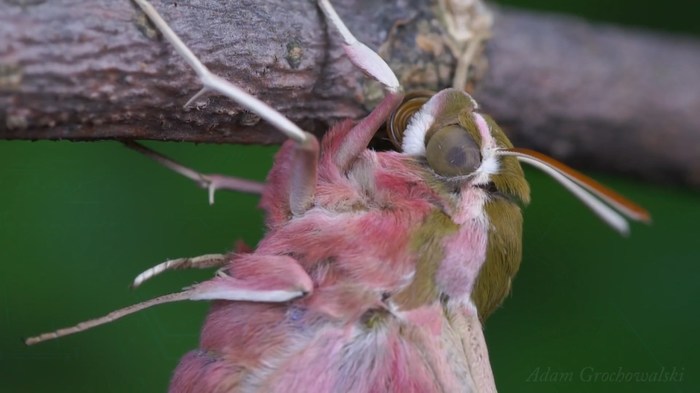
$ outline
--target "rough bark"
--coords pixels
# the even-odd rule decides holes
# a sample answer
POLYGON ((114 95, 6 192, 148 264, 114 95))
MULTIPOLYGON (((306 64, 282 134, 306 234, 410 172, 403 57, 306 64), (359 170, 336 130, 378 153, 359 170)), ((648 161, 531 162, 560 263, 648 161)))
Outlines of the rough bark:
MULTIPOLYGON (((498 9, 492 38, 486 50, 487 66, 473 93, 486 112, 494 115, 518 145, 536 148, 570 162, 658 181, 700 186, 700 43, 697 39, 661 35, 591 24, 574 18, 498 9)), ((107 0, 85 1, 0 0, 0 139, 147 139, 226 143, 275 143, 283 140, 280 134, 251 114, 219 96, 209 95, 197 101, 196 107, 183 109, 182 104, 200 88, 192 72, 159 37, 132 2, 107 0)), ((382 91, 351 66, 341 51, 337 34, 330 32, 312 0, 281 0, 222 2, 194 0, 185 2, 153 1, 157 9, 208 67, 272 105, 302 127, 319 135, 338 119, 362 117, 376 102, 382 91)), ((444 33, 435 15, 436 5, 422 0, 334 0, 335 6, 359 39, 382 52, 407 88, 441 89, 451 83, 455 60, 439 36, 444 33)))

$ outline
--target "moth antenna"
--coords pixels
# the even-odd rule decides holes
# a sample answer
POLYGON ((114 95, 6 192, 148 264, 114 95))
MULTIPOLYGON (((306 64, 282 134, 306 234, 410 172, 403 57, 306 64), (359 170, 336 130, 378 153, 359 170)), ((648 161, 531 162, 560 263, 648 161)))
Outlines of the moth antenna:
POLYGON ((168 294, 158 297, 113 311, 104 316, 90 320, 81 322, 71 327, 64 328, 51 332, 28 338, 24 341, 26 345, 32 345, 88 330, 95 327, 112 322, 123 317, 156 305, 184 300, 188 300, 190 295, 191 290, 186 290, 180 292, 168 294))
POLYGON ((132 141, 122 142, 125 146, 150 158, 169 169, 197 183, 199 186, 208 190, 208 196, 210 205, 214 203, 214 198, 216 190, 227 190, 261 195, 265 187, 264 183, 228 176, 216 174, 203 174, 179 163, 139 143, 132 141))
MULTIPOLYGON (((134 0, 178 53, 190 66, 194 70, 204 87, 203 90, 212 90, 220 93, 230 98, 246 109, 257 114, 282 132, 291 139, 299 143, 305 142, 311 136, 300 129, 300 128, 277 111, 253 96, 219 76, 213 73, 202 63, 169 26, 152 5, 147 0, 134 0)), ((202 90, 195 95, 195 99, 202 94, 202 90)))
POLYGON ((629 225, 625 217, 638 221, 649 221, 649 214, 644 209, 590 178, 557 161, 545 155, 528 149, 516 148, 499 150, 498 154, 504 156, 512 156, 539 169, 548 174, 566 188, 587 206, 606 223, 621 234, 626 236, 629 232, 629 225), (619 210, 622 214, 600 201, 596 196, 619 210))
POLYGON ((573 181, 585 188, 629 218, 635 221, 639 221, 648 223, 652 220, 647 210, 602 184, 578 171, 546 155, 530 149, 524 148, 512 148, 507 150, 518 152, 532 157, 553 167, 573 181))
POLYGON ((134 280, 131 286, 133 288, 137 288, 146 281, 168 270, 173 270, 193 268, 204 269, 225 266, 228 262, 228 258, 223 254, 208 254, 190 258, 181 258, 168 260, 150 268, 139 274, 134 280))

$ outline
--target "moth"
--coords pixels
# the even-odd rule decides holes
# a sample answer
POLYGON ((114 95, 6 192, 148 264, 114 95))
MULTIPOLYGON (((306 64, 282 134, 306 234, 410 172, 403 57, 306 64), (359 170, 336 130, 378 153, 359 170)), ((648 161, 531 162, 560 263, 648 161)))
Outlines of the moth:
POLYGON ((77 325, 27 339, 28 345, 83 331, 155 305, 186 300, 212 300, 211 309, 203 328, 199 348, 184 355, 171 380, 170 392, 496 392, 496 386, 481 325, 506 297, 521 260, 522 226, 521 208, 529 202, 529 188, 519 162, 529 163, 554 177, 616 231, 628 233, 628 220, 648 221, 647 211, 587 177, 540 153, 514 147, 492 118, 481 112, 475 99, 461 90, 447 89, 430 96, 405 93, 388 65, 349 31, 328 0, 318 0, 318 6, 341 39, 349 61, 383 85, 385 97, 369 115, 358 122, 346 121, 335 125, 320 141, 256 98, 208 70, 146 0, 134 0, 167 40, 193 69, 204 87, 191 101, 208 90, 225 95, 259 116, 290 138, 281 148, 265 185, 226 176, 203 175, 132 142, 128 145, 209 189, 210 201, 218 189, 260 193, 268 232, 255 249, 167 261, 143 272, 134 280, 135 287, 165 271, 184 268, 219 268, 212 279, 77 325), (366 147, 378 129, 386 124, 396 151, 377 152, 366 147))

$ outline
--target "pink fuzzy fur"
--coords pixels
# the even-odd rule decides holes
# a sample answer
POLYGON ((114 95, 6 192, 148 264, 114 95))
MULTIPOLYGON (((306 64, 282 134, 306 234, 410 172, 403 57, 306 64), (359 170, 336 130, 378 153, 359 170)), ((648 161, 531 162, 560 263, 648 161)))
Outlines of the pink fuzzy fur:
POLYGON ((412 237, 430 214, 440 212, 451 215, 460 230, 443 240, 444 257, 435 278, 440 292, 461 299, 468 299, 474 280, 485 257, 487 222, 480 209, 471 209, 473 203, 483 203, 483 191, 465 188, 460 196, 446 196, 431 188, 425 180, 431 174, 412 158, 398 153, 365 150, 344 169, 338 166, 336 153, 342 150, 352 124, 344 121, 330 131, 322 141, 314 203, 303 215, 292 216, 289 206, 289 184, 293 146, 290 141, 283 146, 270 173, 261 205, 266 211, 269 231, 253 253, 233 256, 228 272, 233 277, 265 275, 246 262, 257 260, 266 267, 269 259, 300 265, 313 282, 313 292, 284 304, 218 301, 214 303, 204 326, 199 350, 191 352, 183 358, 174 375, 170 391, 174 393, 189 392, 450 392, 467 390, 467 372, 460 334, 450 324, 453 307, 446 307, 437 299, 411 310, 399 310, 385 300, 411 283, 414 278, 418 256, 411 243, 412 237), (366 321, 374 315, 380 316, 376 326, 369 326, 366 321))

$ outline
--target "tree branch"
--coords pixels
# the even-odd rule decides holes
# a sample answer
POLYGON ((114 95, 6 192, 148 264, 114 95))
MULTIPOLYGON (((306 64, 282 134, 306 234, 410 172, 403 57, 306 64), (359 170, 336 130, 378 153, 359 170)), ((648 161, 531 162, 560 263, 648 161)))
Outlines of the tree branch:
MULTIPOLYGON (((700 89, 696 71, 700 68, 700 42, 694 39, 645 33, 587 23, 573 18, 498 9, 492 38, 487 48, 488 67, 473 93, 486 112, 492 114, 519 145, 539 149, 571 162, 662 182, 700 186, 700 89)), ((222 97, 212 95, 199 99, 195 108, 183 109, 182 105, 200 88, 191 70, 158 35, 130 1, 13 1, 0 2, 0 139, 147 139, 226 143, 278 143, 284 138, 275 130, 222 97)), ((329 31, 312 0, 231 2, 191 1, 187 2, 153 1, 157 9, 210 69, 258 96, 304 128, 319 135, 335 120, 362 117, 376 102, 382 91, 352 67, 344 56, 337 35, 329 31)), ((444 33, 435 15, 436 5, 420 0, 405 0, 401 3, 366 0, 334 0, 336 8, 359 39, 382 52, 407 88, 439 89, 451 84, 455 61, 441 37, 444 33)))

